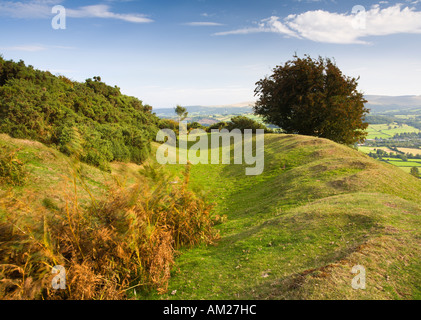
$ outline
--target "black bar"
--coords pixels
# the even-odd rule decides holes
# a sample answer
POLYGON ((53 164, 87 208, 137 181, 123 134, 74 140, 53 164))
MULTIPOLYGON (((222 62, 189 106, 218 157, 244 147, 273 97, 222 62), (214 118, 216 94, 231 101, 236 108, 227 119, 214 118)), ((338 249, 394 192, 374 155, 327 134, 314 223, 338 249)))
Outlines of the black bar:
POLYGON ((97 319, 101 316, 112 316, 119 315, 136 319, 150 319, 154 320, 161 319, 291 319, 305 315, 338 318, 346 314, 352 317, 368 316, 372 315, 376 317, 400 310, 404 310, 407 315, 411 308, 419 307, 418 301, 281 301, 229 300, 225 301, 217 300, 156 300, 152 301, 136 300, 126 301, 0 301, 0 309, 3 315, 8 311, 22 318, 26 312, 28 316, 41 315, 49 315, 55 318, 63 316, 77 319, 92 314, 97 319))

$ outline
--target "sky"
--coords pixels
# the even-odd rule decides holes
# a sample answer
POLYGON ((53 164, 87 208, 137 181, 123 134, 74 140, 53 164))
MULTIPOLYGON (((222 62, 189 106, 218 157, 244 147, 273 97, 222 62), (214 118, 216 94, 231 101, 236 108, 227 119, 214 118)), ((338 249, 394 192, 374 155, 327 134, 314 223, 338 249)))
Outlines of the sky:
POLYGON ((179 105, 222 105, 256 100, 254 92, 256 82, 272 73, 272 69, 292 59, 294 55, 332 58, 346 76, 359 77, 359 90, 368 95, 421 95, 421 0, 381 1, 299 0, 282 1, 278 0, 92 0, 85 1, 49 0, 32 0, 6 1, 0 0, 0 52, 6 60, 22 61, 39 69, 62 75, 79 82, 97 75, 109 85, 120 87, 123 94, 134 96, 155 108, 169 108, 179 105))

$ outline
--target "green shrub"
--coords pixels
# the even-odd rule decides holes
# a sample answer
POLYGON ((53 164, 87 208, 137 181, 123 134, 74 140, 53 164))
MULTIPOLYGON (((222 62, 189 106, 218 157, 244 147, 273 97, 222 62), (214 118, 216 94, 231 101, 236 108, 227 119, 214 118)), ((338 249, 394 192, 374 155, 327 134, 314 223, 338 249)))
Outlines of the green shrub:
POLYGON ((228 122, 226 127, 228 130, 239 129, 244 133, 245 128, 246 129, 250 129, 254 132, 258 129, 263 129, 266 133, 270 133, 273 131, 269 129, 264 125, 256 121, 245 116, 236 116, 231 118, 230 122, 228 122))
POLYGON ((227 123, 222 121, 223 122, 220 122, 213 124, 208 127, 207 126, 207 131, 210 132, 212 131, 210 130, 221 130, 227 127, 227 123))
POLYGON ((21 62, 6 61, 0 57, 0 132, 8 134, 13 137, 39 141, 47 145, 54 145, 61 151, 70 156, 77 156, 83 161, 101 167, 107 162, 115 160, 120 161, 131 161, 140 163, 146 159, 151 149, 150 142, 155 138, 160 120, 156 115, 151 113, 152 108, 136 98, 122 95, 118 87, 112 87, 102 82, 100 77, 89 78, 83 83, 72 81, 62 76, 57 77, 48 72, 37 70, 21 62))
POLYGON ((236 116, 231 118, 232 119, 228 122, 219 122, 212 125, 207 128, 208 133, 212 131, 210 130, 216 129, 220 130, 225 129, 231 131, 234 129, 239 129, 243 134, 245 129, 250 129, 254 131, 252 132, 256 132, 256 129, 263 129, 265 133, 273 133, 273 130, 270 129, 261 123, 258 122, 245 116, 236 116))

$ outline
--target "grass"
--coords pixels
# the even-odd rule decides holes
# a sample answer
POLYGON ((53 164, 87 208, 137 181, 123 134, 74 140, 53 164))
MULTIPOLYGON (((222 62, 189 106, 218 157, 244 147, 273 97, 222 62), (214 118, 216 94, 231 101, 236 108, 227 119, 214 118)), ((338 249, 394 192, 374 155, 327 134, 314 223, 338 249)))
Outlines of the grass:
MULTIPOLYGON (((222 237, 216 246, 203 247, 183 252, 176 261, 176 267, 168 290, 176 294, 160 297, 164 299, 413 299, 420 295, 420 202, 421 183, 393 166, 376 161, 347 147, 338 145, 327 140, 300 136, 278 135, 267 135, 265 147, 265 172, 260 176, 250 177, 244 176, 244 167, 239 165, 197 165, 192 168, 192 183, 203 186, 217 202, 216 214, 228 216, 228 221, 218 226, 222 237), (356 263, 367 267, 368 287, 366 291, 357 291, 351 288, 352 275, 351 270, 356 263)), ((156 299, 156 295, 148 295, 141 298, 156 299)), ((177 165, 172 165, 171 170, 177 171, 177 165)))
MULTIPOLYGON (((245 165, 193 165, 190 172, 190 188, 201 194, 215 205, 212 215, 222 222, 215 227, 222 238, 213 245, 202 245, 192 248, 181 247, 176 253, 175 265, 172 269, 167 294, 159 295, 155 291, 131 293, 138 299, 421 299, 420 233, 421 191, 420 181, 390 164, 380 162, 350 148, 324 139, 293 135, 265 135, 265 170, 260 176, 245 176, 245 165), (365 266, 367 274, 367 290, 352 290, 351 282, 354 275, 351 271, 354 265, 365 266)), ((58 178, 64 167, 65 157, 43 145, 0 136, 0 143, 26 145, 18 156, 25 158, 30 174, 28 185, 13 188, 23 196, 30 190, 39 194, 36 201, 45 206, 59 205, 54 196, 54 189, 61 185, 58 178)), ((106 180, 111 176, 88 166, 84 169, 90 185, 98 195, 104 194, 106 180)), ((113 176, 128 172, 134 175, 138 168, 123 164, 112 164, 113 176)), ((182 177, 185 165, 167 165, 166 169, 176 176, 182 177)))

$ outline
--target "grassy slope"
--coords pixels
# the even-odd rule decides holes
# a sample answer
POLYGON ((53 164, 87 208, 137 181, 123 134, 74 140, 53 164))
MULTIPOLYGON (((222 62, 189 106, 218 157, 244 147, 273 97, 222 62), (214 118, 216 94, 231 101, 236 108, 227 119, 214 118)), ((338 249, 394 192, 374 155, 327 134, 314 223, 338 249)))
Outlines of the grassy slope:
MULTIPOLYGON (((14 139, 4 134, 0 134, 0 145, 8 145, 18 150, 17 155, 18 159, 24 162, 27 172, 27 176, 25 185, 12 188, 9 186, 0 184, 0 197, 10 191, 14 193, 17 198, 30 205, 33 210, 45 205, 46 200, 51 204, 59 207, 63 205, 66 194, 73 192, 72 181, 72 163, 69 158, 56 150, 48 147, 38 142, 28 140, 14 139)), ((107 190, 107 185, 113 181, 113 176, 122 179, 127 176, 128 182, 134 181, 134 174, 141 166, 131 164, 113 163, 111 166, 112 174, 101 171, 97 168, 84 164, 80 164, 82 175, 89 191, 94 198, 99 198, 105 195, 107 190)), ((90 202, 91 197, 79 183, 77 183, 78 187, 79 200, 86 203, 90 202)))
MULTIPOLYGON (((197 165, 192 167, 191 186, 203 188, 210 198, 217 203, 215 214, 228 215, 228 221, 218 226, 223 237, 217 245, 186 250, 178 257, 168 295, 158 296, 152 293, 141 298, 206 299, 330 299, 334 298, 345 299, 406 299, 421 298, 420 242, 421 182, 390 165, 380 163, 347 147, 326 140, 300 136, 267 135, 265 146, 265 172, 259 176, 246 176, 243 165, 197 165), (359 263, 367 269, 367 290, 355 290, 351 288, 351 268, 359 263)), ((5 135, 0 135, 0 143, 20 147, 19 158, 25 161, 30 172, 27 184, 13 190, 33 203, 33 207, 40 206, 45 198, 59 202, 58 193, 66 188, 64 176, 69 176, 68 158, 59 153, 36 142, 12 139, 5 135)), ((104 196, 106 183, 111 180, 111 175, 83 164, 84 176, 95 197, 104 196)), ((112 164, 114 175, 121 177, 126 174, 130 176, 140 167, 132 165, 112 164)), ((167 167, 176 174, 184 168, 179 164, 167 167)), ((81 189, 82 198, 90 199, 81 189)), ((8 189, 0 185, 0 193, 8 189)))
MULTIPOLYGON (((170 285, 170 292, 177 290, 174 296, 170 294, 163 298, 186 299, 400 299, 421 298, 420 234, 421 182, 391 165, 383 164, 349 148, 326 140, 303 136, 267 135, 265 146, 265 170, 262 175, 254 177, 244 175, 244 165, 197 165, 192 168, 192 182, 203 186, 217 203, 217 214, 228 215, 228 221, 218 227, 223 237, 217 246, 186 251, 177 259, 177 267, 170 285), (367 269, 367 290, 353 290, 350 283, 355 275, 351 273, 352 266, 360 264, 367 269)), ((174 171, 180 170, 179 166, 169 166, 174 171)), ((152 295, 147 298, 158 298, 152 295)))

